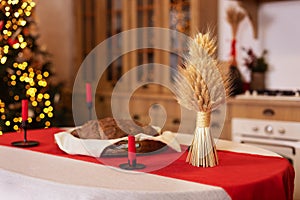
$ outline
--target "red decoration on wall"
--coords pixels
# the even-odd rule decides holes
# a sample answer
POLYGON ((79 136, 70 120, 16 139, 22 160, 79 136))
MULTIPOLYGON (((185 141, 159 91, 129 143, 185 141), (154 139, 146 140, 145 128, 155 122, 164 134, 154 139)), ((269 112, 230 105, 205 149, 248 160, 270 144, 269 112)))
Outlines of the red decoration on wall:
POLYGON ((236 56, 236 41, 237 40, 233 39, 231 45, 231 55, 234 59, 236 56))

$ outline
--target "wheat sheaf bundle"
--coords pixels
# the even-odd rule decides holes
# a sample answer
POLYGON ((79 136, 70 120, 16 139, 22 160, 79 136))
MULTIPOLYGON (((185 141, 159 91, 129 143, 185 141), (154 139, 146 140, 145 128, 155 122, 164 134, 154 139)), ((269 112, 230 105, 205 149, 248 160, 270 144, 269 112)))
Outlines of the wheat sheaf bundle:
POLYGON ((197 112, 197 118, 196 127, 193 140, 187 157, 187 161, 194 166, 211 167, 218 165, 218 158, 213 138, 211 137, 210 128, 210 122, 211 112, 224 102, 227 97, 230 90, 229 86, 230 86, 229 80, 226 76, 221 74, 219 67, 220 65, 216 59, 215 55, 216 47, 216 40, 212 37, 210 31, 205 34, 199 33, 188 43, 189 54, 186 56, 182 67, 179 68, 179 73, 175 79, 175 89, 178 102, 183 106, 189 109, 197 112))
POLYGON ((227 20, 230 25, 232 30, 233 38, 236 38, 236 34, 237 34, 238 27, 240 23, 245 17, 245 13, 232 6, 228 8, 226 12, 227 14, 227 20))

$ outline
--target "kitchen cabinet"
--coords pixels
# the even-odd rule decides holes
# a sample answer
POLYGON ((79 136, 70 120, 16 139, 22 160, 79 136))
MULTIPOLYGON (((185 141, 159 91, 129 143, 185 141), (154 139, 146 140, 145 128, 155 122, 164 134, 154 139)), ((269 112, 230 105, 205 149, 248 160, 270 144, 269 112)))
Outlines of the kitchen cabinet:
MULTIPOLYGON (((147 67, 140 69, 131 74, 131 81, 122 85, 124 93, 130 93, 133 89, 135 90, 130 99, 129 105, 129 111, 132 118, 144 123, 150 123, 149 111, 152 116, 154 116, 151 123, 160 124, 166 113, 167 117, 164 127, 165 130, 177 131, 181 122, 184 126, 184 131, 189 132, 193 131, 195 123, 194 114, 186 110, 181 111, 173 93, 167 88, 157 84, 148 84, 136 89, 136 86, 146 81, 153 82, 173 82, 172 74, 182 62, 181 58, 172 52, 187 51, 184 46, 187 44, 178 37, 172 37, 166 38, 151 32, 146 31, 137 37, 133 37, 120 41, 112 39, 108 49, 111 55, 121 53, 122 48, 140 43, 150 44, 159 41, 171 46, 172 53, 153 48, 138 49, 127 53, 112 62, 105 71, 98 84, 95 101, 95 105, 98 119, 112 115, 111 106, 111 96, 116 84, 122 75, 140 65, 147 64, 147 67), (169 70, 162 72, 158 69, 154 67, 150 63, 158 63, 169 67, 169 70), (185 116, 191 116, 183 123, 181 117, 183 111, 185 116), (159 106, 160 104, 164 109, 159 106)), ((100 0, 75 0, 76 48, 76 62, 78 68, 85 57, 96 45, 110 37, 127 30, 143 27, 158 27, 171 29, 192 36, 198 31, 206 31, 208 27, 217 25, 217 0, 100 0)), ((93 77, 95 68, 90 71, 91 76, 85 77, 86 81, 93 81, 98 77, 93 77)), ((126 103, 123 93, 115 96, 120 100, 120 104, 126 103)), ((217 27, 212 28, 217 34, 217 27)))

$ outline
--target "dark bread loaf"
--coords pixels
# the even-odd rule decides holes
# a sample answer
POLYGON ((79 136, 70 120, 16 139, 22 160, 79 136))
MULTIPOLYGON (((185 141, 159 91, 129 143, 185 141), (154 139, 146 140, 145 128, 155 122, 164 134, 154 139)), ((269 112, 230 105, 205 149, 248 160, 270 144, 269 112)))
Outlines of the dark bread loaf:
POLYGON ((110 117, 106 118, 105 118, 98 120, 93 120, 89 121, 83 125, 79 128, 72 131, 71 134, 75 136, 76 137, 83 139, 115 139, 125 137, 129 135, 135 135, 141 133, 143 133, 149 135, 154 136, 158 135, 158 132, 152 127, 148 125, 146 126, 136 121, 129 120, 119 119, 118 120, 110 117))
MULTIPOLYGON (((158 136, 159 134, 154 128, 148 125, 146 126, 136 121, 120 119, 116 119, 109 117, 103 119, 97 120, 93 120, 89 121, 80 127, 72 131, 71 134, 76 137, 83 139, 102 139, 100 140, 115 139, 125 137, 129 135, 135 135, 141 133, 153 136, 158 136)), ((146 153, 154 153, 159 152, 166 149, 166 144, 159 141, 149 140, 144 140, 142 141, 136 141, 136 150, 137 154, 146 153)), ((123 140, 118 142, 107 147, 103 152, 101 156, 105 157, 112 156, 127 156, 127 140, 123 140)))

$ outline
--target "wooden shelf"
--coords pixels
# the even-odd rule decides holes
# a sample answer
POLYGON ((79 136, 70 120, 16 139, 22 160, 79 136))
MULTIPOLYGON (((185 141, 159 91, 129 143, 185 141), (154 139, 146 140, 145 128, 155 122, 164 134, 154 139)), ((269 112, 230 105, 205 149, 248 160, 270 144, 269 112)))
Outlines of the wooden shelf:
POLYGON ((271 2, 275 2, 284 1, 282 0, 238 0, 239 5, 243 8, 244 8, 251 22, 253 29, 253 34, 255 38, 258 38, 258 9, 261 3, 271 2))

